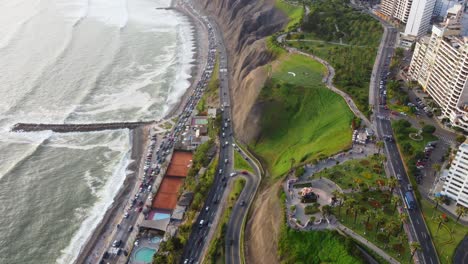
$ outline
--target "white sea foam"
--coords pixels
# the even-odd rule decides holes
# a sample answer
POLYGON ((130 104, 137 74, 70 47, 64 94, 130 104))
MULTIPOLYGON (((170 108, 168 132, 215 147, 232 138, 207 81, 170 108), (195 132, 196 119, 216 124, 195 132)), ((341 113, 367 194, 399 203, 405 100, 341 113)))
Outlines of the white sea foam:
POLYGON ((86 217, 79 229, 75 234, 66 248, 61 251, 62 255, 55 261, 58 263, 62 263, 66 264, 74 262, 85 243, 90 237, 97 226, 102 220, 106 211, 112 204, 117 193, 123 184, 124 181, 127 174, 127 167, 133 161, 130 159, 131 151, 131 142, 127 144, 128 149, 124 156, 122 154, 115 171, 113 167, 109 169, 113 171, 112 176, 108 179, 106 183, 99 191, 95 191, 95 195, 98 197, 98 201, 92 206, 94 207, 84 210, 80 209, 74 212, 81 212, 78 218, 86 217))

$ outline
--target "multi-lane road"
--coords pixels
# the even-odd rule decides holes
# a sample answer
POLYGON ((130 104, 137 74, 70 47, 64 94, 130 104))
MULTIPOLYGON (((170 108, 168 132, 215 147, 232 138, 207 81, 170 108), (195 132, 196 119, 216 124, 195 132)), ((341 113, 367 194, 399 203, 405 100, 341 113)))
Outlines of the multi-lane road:
MULTIPOLYGON (((220 144, 218 172, 223 171, 216 175, 214 182, 206 199, 204 206, 196 220, 182 256, 182 263, 195 263, 200 262, 204 251, 209 244, 209 238, 210 230, 216 228, 216 223, 215 219, 223 199, 229 191, 226 187, 228 186, 228 181, 232 180, 231 173, 234 172, 233 165, 234 148, 235 144, 231 120, 232 116, 231 100, 229 86, 229 78, 228 59, 222 34, 216 22, 209 18, 209 23, 214 33, 217 45, 218 58, 219 62, 219 76, 220 84, 219 94, 222 111, 222 129, 220 137, 220 144), (203 224, 199 223, 203 220, 203 224)), ((240 195, 238 200, 233 209, 226 233, 226 263, 241 263, 240 248, 240 242, 243 223, 245 216, 252 201, 260 181, 260 171, 256 164, 250 159, 247 160, 255 170, 256 174, 249 174, 235 177, 246 177, 246 184, 240 195)), ((236 146, 236 151, 240 151, 242 156, 247 157, 247 154, 236 146)))
MULTIPOLYGON (((374 103, 374 117, 386 112, 379 103, 379 97, 382 96, 382 91, 379 90, 380 81, 385 78, 389 68, 389 60, 393 53, 397 35, 398 33, 397 29, 383 21, 382 23, 386 29, 383 44, 376 59, 376 63, 377 69, 373 71, 370 96, 374 97, 369 101, 374 103)), ((410 231, 414 240, 418 240, 421 245, 421 250, 418 254, 418 259, 423 263, 430 263, 432 264, 439 263, 437 254, 422 215, 421 209, 417 207, 411 210, 407 209, 411 226, 410 231)), ((385 140, 385 150, 387 154, 390 171, 396 176, 398 173, 401 177, 399 191, 403 202, 404 200, 404 194, 408 191, 409 177, 405 170, 404 165, 396 144, 393 140, 385 140)), ((374 124, 378 137, 383 138, 386 136, 393 136, 393 131, 391 125, 391 120, 385 119, 373 118, 374 124)))

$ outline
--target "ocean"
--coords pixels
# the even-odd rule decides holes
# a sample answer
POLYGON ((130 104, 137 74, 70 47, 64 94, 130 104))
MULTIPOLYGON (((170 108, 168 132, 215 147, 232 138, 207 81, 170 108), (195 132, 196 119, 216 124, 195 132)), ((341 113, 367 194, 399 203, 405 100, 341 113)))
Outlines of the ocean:
POLYGON ((194 30, 187 18, 172 10, 157 9, 170 6, 171 0, 0 0, 0 217, 0 263, 71 263, 104 215, 126 178, 131 148, 130 132, 125 130, 59 134, 50 132, 24 133, 10 133, 11 126, 19 122, 56 123, 87 123, 121 121, 156 120, 162 118, 178 101, 188 87, 194 51, 194 30))

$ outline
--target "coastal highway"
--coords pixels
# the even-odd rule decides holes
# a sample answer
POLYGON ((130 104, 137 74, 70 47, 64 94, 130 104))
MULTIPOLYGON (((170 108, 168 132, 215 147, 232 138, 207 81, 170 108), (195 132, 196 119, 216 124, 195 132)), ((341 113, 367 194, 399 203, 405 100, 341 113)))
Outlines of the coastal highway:
MULTIPOLYGON (((388 32, 384 36, 383 45, 376 59, 376 63, 374 71, 369 95, 374 97, 369 102, 375 102, 374 111, 374 116, 373 120, 377 134, 381 138, 388 136, 393 136, 393 131, 391 125, 391 121, 384 119, 374 118, 380 115, 384 115, 387 111, 383 109, 383 105, 379 105, 379 97, 383 95, 379 88, 380 81, 384 79, 388 71, 390 58, 393 54, 398 32, 394 27, 379 19, 388 32)), ((418 253, 418 258, 421 263, 427 263, 434 264, 439 263, 438 256, 436 252, 419 206, 412 210, 407 210, 409 217, 411 226, 410 230, 412 238, 417 240, 421 245, 421 249, 418 253)), ((385 140, 385 149, 388 159, 388 164, 395 177, 398 173, 402 177, 399 188, 400 194, 403 202, 405 192, 408 191, 409 177, 405 170, 404 165, 396 144, 394 140, 385 140)))
MULTIPOLYGON (((227 196, 230 190, 226 188, 228 181, 233 180, 229 175, 233 172, 234 148, 234 140, 231 119, 231 100, 229 87, 228 60, 223 38, 216 22, 209 18, 217 43, 217 48, 219 63, 219 73, 220 85, 219 94, 222 110, 222 130, 219 137, 221 146, 219 154, 219 166, 218 170, 223 169, 222 173, 217 175, 203 207, 192 228, 192 232, 186 245, 181 259, 182 263, 194 263, 201 262, 203 255, 210 241, 209 233, 213 234, 217 224, 215 218, 223 198, 227 196), (199 225, 203 219, 205 225, 199 225)), ((260 171, 256 164, 249 158, 248 161, 256 171, 257 175, 248 174, 243 176, 247 181, 243 191, 234 207, 231 218, 228 225, 226 240, 226 263, 240 263, 240 235, 243 221, 260 182, 260 171), (243 201, 245 202, 244 206, 239 205, 243 201)), ((235 147, 244 157, 248 157, 239 147, 235 147)))
POLYGON ((216 41, 219 63, 219 72, 220 86, 219 93, 222 111, 222 129, 219 136, 220 140, 219 163, 213 184, 206 198, 204 205, 197 218, 193 226, 189 239, 186 244, 184 250, 181 260, 184 263, 195 263, 199 261, 205 248, 209 243, 208 235, 211 229, 217 226, 212 224, 217 214, 220 202, 222 201, 228 181, 231 179, 230 175, 233 171, 233 143, 231 119, 231 113, 228 74, 228 64, 227 55, 222 37, 215 21, 210 20, 208 27, 212 29, 214 33, 216 41), (200 224, 203 219, 203 225, 200 224))

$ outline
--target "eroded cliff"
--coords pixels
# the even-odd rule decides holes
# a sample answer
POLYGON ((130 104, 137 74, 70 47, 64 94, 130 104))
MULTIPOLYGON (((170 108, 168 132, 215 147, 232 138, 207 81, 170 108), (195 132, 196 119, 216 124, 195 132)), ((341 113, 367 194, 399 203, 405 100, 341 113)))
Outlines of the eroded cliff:
POLYGON ((264 66, 274 59, 270 52, 266 49, 265 38, 282 29, 288 20, 284 14, 274 8, 274 0, 195 0, 201 7, 216 20, 223 34, 228 55, 230 79, 230 89, 231 89, 234 127, 237 138, 245 142, 249 142, 259 134, 259 122, 262 108, 257 104, 257 98, 267 77, 267 72, 264 66))

